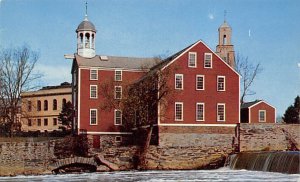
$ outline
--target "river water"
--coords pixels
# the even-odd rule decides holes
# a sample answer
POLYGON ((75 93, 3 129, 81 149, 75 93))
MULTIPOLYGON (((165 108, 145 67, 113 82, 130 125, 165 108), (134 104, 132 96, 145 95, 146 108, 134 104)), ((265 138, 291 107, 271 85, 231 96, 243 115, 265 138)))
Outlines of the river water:
POLYGON ((223 168, 215 170, 202 170, 180 171, 134 171, 112 172, 92 173, 76 174, 54 175, 28 176, 4 177, 0 177, 0 181, 11 182, 24 182, 31 181, 35 182, 39 181, 48 182, 59 182, 63 181, 72 182, 126 182, 132 181, 146 182, 183 182, 187 181, 190 182, 195 181, 200 182, 229 181, 236 182, 240 181, 247 182, 287 182, 300 182, 300 174, 287 174, 267 172, 256 171, 238 170, 231 170, 227 168, 223 168))

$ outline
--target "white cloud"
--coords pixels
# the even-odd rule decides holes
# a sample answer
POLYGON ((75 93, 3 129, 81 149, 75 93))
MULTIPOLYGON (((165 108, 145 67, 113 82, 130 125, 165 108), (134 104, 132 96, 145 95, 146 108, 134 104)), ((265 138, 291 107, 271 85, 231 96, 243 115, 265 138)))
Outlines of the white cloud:
POLYGON ((208 17, 210 20, 214 20, 214 16, 211 12, 210 14, 209 12, 208 17))

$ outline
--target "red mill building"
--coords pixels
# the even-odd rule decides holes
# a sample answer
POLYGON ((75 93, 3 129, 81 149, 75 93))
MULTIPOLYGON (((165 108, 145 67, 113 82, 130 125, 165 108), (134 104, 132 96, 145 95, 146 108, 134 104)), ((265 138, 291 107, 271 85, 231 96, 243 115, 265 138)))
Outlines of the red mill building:
MULTIPOLYGON (((76 30, 77 36, 77 53, 73 56, 67 58, 73 58, 72 74, 73 82, 73 102, 75 109, 74 128, 77 133, 86 133, 102 143, 108 140, 122 141, 122 137, 131 135, 131 131, 121 131, 119 126, 122 126, 122 111, 116 108, 109 111, 102 110, 100 106, 105 100, 100 92, 100 86, 106 81, 111 79, 115 85, 111 91, 114 95, 115 99, 122 99, 123 83, 134 82, 146 75, 149 70, 155 66, 155 69, 162 71, 175 68, 175 73, 169 76, 167 84, 174 89, 174 95, 173 99, 168 101, 164 118, 157 117, 156 121, 158 136, 164 132, 176 132, 197 131, 207 127, 214 127, 220 129, 224 127, 233 129, 239 121, 240 117, 239 90, 239 74, 229 65, 234 65, 234 58, 233 45, 231 45, 231 29, 226 22, 219 28, 220 39, 217 48, 219 55, 209 48, 204 42, 200 40, 192 44, 164 60, 160 60, 159 64, 155 58, 142 58, 96 55, 95 49, 96 29, 92 22, 88 21, 87 17, 81 22, 76 30)), ((160 111, 159 104, 156 109, 158 114, 160 111)))

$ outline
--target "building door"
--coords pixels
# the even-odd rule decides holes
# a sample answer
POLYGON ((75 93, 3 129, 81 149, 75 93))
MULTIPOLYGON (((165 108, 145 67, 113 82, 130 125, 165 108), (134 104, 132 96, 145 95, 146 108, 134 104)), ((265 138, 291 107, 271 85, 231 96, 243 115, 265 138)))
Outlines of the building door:
POLYGON ((93 135, 93 148, 100 148, 100 136, 98 135, 93 135))

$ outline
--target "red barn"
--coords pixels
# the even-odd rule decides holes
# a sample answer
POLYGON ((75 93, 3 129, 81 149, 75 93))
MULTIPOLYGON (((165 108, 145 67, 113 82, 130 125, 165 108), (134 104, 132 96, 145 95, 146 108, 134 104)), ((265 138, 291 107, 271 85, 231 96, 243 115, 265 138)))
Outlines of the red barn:
POLYGON ((166 111, 164 117, 160 117, 161 105, 157 105, 157 116, 156 123, 159 127, 188 126, 225 126, 234 127, 239 121, 240 106, 239 101, 239 74, 229 65, 234 65, 233 47, 230 43, 231 33, 231 29, 226 22, 220 27, 219 32, 224 38, 219 40, 218 50, 221 52, 222 59, 203 42, 198 41, 182 50, 170 57, 162 61, 152 58, 137 58, 127 57, 105 56, 96 55, 95 50, 95 45, 96 31, 95 26, 86 18, 79 25, 76 30, 77 36, 77 53, 73 56, 66 56, 73 59, 72 74, 72 85, 73 91, 72 98, 75 110, 74 121, 74 130, 78 133, 86 133, 94 136, 94 146, 98 146, 103 143, 110 144, 121 141, 123 136, 131 134, 131 131, 121 131, 122 121, 122 111, 115 108, 108 110, 102 109, 105 104, 103 96, 103 88, 99 89, 106 83, 111 83, 114 85, 107 85, 105 92, 115 99, 122 99, 123 85, 134 82, 144 76, 150 70, 157 69, 162 71, 173 70, 174 74, 169 76, 167 83, 174 91, 172 99, 168 98, 168 105, 164 110, 166 111))
POLYGON ((249 102, 245 103, 241 105, 241 123, 275 123, 276 121, 276 110, 273 106, 262 100, 255 100, 257 101, 249 102))

